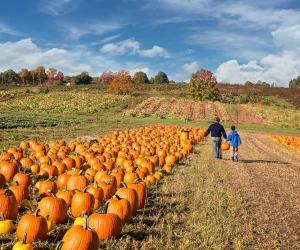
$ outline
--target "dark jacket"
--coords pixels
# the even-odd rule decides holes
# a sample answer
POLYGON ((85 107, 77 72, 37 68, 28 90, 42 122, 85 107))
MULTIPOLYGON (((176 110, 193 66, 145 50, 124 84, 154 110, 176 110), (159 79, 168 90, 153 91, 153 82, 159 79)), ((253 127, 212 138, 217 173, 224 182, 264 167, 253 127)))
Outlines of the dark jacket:
POLYGON ((230 141, 230 145, 233 147, 238 147, 241 143, 241 139, 239 135, 236 130, 233 130, 229 135, 227 139, 227 141, 230 141))
POLYGON ((224 128, 220 123, 216 122, 212 124, 211 124, 207 130, 206 131, 204 135, 205 137, 210 133, 211 133, 211 137, 222 137, 222 134, 225 139, 227 138, 227 136, 224 128))

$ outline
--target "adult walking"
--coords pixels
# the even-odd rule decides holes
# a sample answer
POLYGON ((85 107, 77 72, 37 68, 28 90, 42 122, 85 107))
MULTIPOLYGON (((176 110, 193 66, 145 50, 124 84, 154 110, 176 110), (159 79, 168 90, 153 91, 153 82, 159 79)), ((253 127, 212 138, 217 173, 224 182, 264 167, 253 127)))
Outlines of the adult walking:
POLYGON ((215 122, 209 126, 204 135, 206 137, 211 133, 212 142, 213 150, 214 157, 218 159, 222 159, 222 154, 221 145, 222 137, 223 135, 224 139, 227 139, 227 136, 224 128, 223 125, 220 124, 220 119, 221 118, 217 117, 215 118, 215 122))

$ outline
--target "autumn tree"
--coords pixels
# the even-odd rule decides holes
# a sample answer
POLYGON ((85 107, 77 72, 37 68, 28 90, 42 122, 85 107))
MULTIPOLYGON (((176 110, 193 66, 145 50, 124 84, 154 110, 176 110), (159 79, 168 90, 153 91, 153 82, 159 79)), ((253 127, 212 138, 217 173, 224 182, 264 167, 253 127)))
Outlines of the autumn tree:
POLYGON ((49 68, 47 72, 48 81, 51 83, 53 83, 53 81, 55 78, 57 71, 55 68, 49 68))
POLYGON ((90 84, 92 81, 92 77, 88 75, 90 74, 87 72, 82 72, 81 74, 76 76, 75 79, 75 84, 90 84))
POLYGON ((18 74, 23 83, 23 84, 27 84, 30 80, 30 73, 28 69, 23 68, 23 69, 20 70, 18 74))
POLYGON ((35 77, 38 81, 40 85, 41 84, 44 83, 47 79, 47 75, 45 71, 45 68, 42 66, 38 66, 34 71, 35 77))
POLYGON ((189 85, 189 91, 191 96, 195 99, 203 101, 204 100, 208 100, 217 101, 221 99, 221 96, 219 91, 217 87, 217 81, 215 77, 211 71, 203 69, 202 69, 195 72, 197 73, 192 74, 189 85))
POLYGON ((134 75, 133 80, 136 84, 146 84, 150 83, 150 82, 148 78, 147 74, 141 71, 138 71, 140 72, 136 72, 134 75))
POLYGON ((289 83, 289 88, 300 88, 300 76, 299 76, 296 78, 292 79, 289 83))
POLYGON ((59 81, 59 84, 62 84, 64 79, 64 75, 63 72, 59 71, 56 76, 56 80, 59 81))
POLYGON ((154 77, 153 82, 153 83, 158 84, 168 84, 169 82, 169 80, 167 74, 164 72, 158 72, 158 74, 154 77))
POLYGON ((130 75, 127 71, 120 71, 116 73, 115 76, 113 80, 109 86, 109 90, 114 93, 126 95, 127 94, 131 94, 133 90, 135 87, 134 81, 132 79, 130 75))
POLYGON ((100 83, 110 85, 113 80, 115 76, 116 75, 112 72, 110 71, 106 71, 104 72, 100 75, 99 80, 100 83))
POLYGON ((5 85, 11 84, 15 84, 20 82, 20 80, 19 76, 14 70, 10 69, 8 70, 7 70, 3 72, 2 71, 1 78, 1 83, 5 85))

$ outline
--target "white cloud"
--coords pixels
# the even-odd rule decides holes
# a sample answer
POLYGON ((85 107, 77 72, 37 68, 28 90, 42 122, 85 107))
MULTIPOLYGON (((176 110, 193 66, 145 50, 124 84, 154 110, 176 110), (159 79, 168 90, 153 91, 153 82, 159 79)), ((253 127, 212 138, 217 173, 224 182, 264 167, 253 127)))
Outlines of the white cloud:
POLYGON ((0 22, 0 34, 3 33, 3 34, 16 35, 21 35, 20 33, 16 31, 12 28, 6 24, 2 22, 0 22))
POLYGON ((217 80, 223 82, 238 83, 243 83, 248 80, 255 82, 259 80, 265 81, 270 83, 274 83, 278 85, 287 87, 290 80, 296 76, 300 75, 300 49, 293 50, 286 50, 280 53, 276 54, 270 54, 262 58, 259 62, 251 61, 246 64, 240 64, 235 60, 231 60, 224 63, 220 65, 216 71, 217 80))
POLYGON ((182 66, 182 68, 185 72, 190 74, 195 73, 198 69, 199 71, 199 65, 197 61, 195 61, 191 63, 187 63, 182 66))
POLYGON ((263 57, 258 61, 250 61, 245 64, 241 64, 236 60, 230 60, 220 65, 216 71, 216 74, 219 81, 222 81, 234 83, 243 83, 248 80, 255 82, 259 80, 265 81, 271 83, 275 83, 282 86, 288 86, 288 82, 293 78, 300 75, 300 25, 293 25, 295 26, 281 27, 272 32, 273 41, 281 50, 275 53, 271 53, 263 57))
POLYGON ((55 48, 47 49, 42 49, 33 43, 31 39, 25 39, 15 42, 10 42, 0 43, 0 70, 3 71, 9 69, 13 69, 17 71, 24 67, 32 69, 39 65, 42 65, 48 68, 49 67, 53 66, 69 74, 74 74, 78 73, 82 71, 90 71, 91 67, 88 65, 83 63, 77 62, 76 58, 68 51, 64 49, 55 48))
POLYGON ((262 38, 263 37, 248 35, 250 34, 237 33, 232 31, 214 30, 207 30, 195 29, 187 36, 188 44, 194 44, 204 46, 214 50, 221 51, 227 55, 245 59, 252 59, 264 56, 265 54, 265 50, 270 48, 272 45, 267 40, 262 38))
POLYGON ((108 43, 120 37, 121 35, 122 34, 118 34, 110 36, 104 38, 101 40, 100 41, 91 43, 92 46, 101 45, 106 44, 104 43, 108 43))
POLYGON ((176 71, 173 77, 175 81, 183 81, 188 82, 191 77, 192 74, 196 72, 196 71, 200 69, 200 67, 197 61, 194 61, 190 63, 186 63, 181 66, 181 68, 176 71))
POLYGON ((149 78, 150 69, 147 67, 144 68, 133 68, 133 69, 129 71, 130 75, 134 76, 133 75, 137 72, 140 72, 141 71, 147 74, 149 78))
POLYGON ((141 44, 133 38, 125 40, 124 40, 117 43, 110 43, 103 45, 101 49, 100 50, 102 53, 116 55, 125 55, 123 54, 139 55, 145 57, 160 57, 169 58, 170 56, 168 52, 168 51, 163 48, 156 45, 154 46, 150 49, 141 49, 141 44))
POLYGON ((272 33, 273 40, 276 45, 283 48, 295 48, 300 47, 300 24, 297 25, 280 27, 274 31, 272 33))
POLYGON ((96 22, 94 23, 84 24, 76 26, 75 25, 65 24, 61 27, 68 33, 68 37, 72 39, 79 39, 84 36, 89 35, 101 35, 118 30, 123 26, 123 25, 117 22, 96 22))
POLYGON ((65 75, 76 75, 83 71, 87 71, 92 75, 99 75, 98 72, 111 71, 127 70, 132 73, 141 70, 148 74, 150 70, 147 63, 135 61, 128 61, 122 62, 116 61, 109 57, 98 54, 84 46, 78 46, 72 49, 50 48, 45 49, 40 47, 30 39, 25 39, 14 42, 8 42, 0 43, 0 71, 4 71, 10 69, 12 69, 18 72, 22 68, 34 69, 36 66, 42 65, 46 68, 53 67, 64 72, 65 75))
POLYGON ((140 43, 134 39, 128 39, 117 43, 109 43, 104 45, 100 50, 102 53, 118 55, 129 54, 137 54, 140 48, 140 43))
POLYGON ((42 0, 39 6, 39 11, 46 14, 54 16, 57 16, 67 12, 69 12, 71 11, 77 6, 76 1, 72 0, 42 0))
MULTIPOLYGON (((232 25, 243 27, 246 23, 247 27, 251 24, 254 29, 265 27, 274 28, 283 25, 292 25, 300 22, 300 11, 295 9, 278 9, 273 7, 277 4, 270 0, 270 4, 266 4, 263 6, 257 3, 265 1, 253 1, 246 3, 234 1, 221 1, 217 2, 213 0, 192 0, 188 1, 180 0, 152 0, 150 6, 153 8, 162 8, 166 10, 172 10, 176 12, 178 16, 174 17, 166 16, 165 20, 166 24, 172 22, 176 23, 181 21, 185 22, 193 19, 193 17, 199 19, 215 19, 221 21, 223 25, 226 20, 232 25)), ((155 23, 164 23, 164 18, 158 22, 155 23)))

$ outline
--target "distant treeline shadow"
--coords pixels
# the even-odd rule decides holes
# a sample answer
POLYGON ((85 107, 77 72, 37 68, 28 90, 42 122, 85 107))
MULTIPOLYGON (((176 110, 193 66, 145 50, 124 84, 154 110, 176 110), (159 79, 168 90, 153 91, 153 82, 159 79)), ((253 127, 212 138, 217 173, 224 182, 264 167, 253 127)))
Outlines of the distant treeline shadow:
POLYGON ((266 163, 281 164, 287 165, 291 163, 282 161, 270 160, 239 160, 239 162, 244 163, 266 163))

